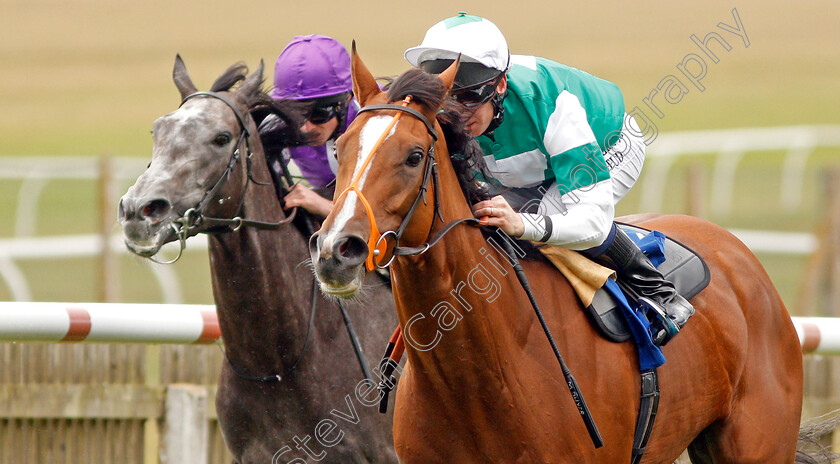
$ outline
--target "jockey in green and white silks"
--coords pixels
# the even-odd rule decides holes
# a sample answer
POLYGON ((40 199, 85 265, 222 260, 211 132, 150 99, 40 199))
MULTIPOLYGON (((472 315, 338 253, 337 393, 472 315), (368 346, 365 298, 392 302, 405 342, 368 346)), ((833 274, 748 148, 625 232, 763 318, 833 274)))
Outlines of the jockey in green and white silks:
POLYGON ((606 240, 614 217, 614 206, 630 189, 640 174, 644 158, 644 143, 632 118, 624 113, 623 97, 617 86, 576 69, 538 57, 513 55, 507 77, 507 91, 504 98, 503 122, 491 132, 478 136, 489 172, 503 187, 514 188, 501 192, 522 217, 524 228, 521 238, 581 250, 599 246, 606 240), (542 198, 539 207, 533 203, 532 198, 542 198))
POLYGON ((496 188, 498 195, 474 205, 474 214, 486 225, 496 226, 515 237, 578 250, 593 258, 607 257, 615 266, 619 274, 640 296, 639 300, 657 315, 653 336, 657 343, 664 344, 674 336, 694 312, 693 308, 656 269, 626 234, 614 225, 615 204, 628 192, 640 175, 646 149, 641 132, 632 117, 625 113, 623 97, 618 86, 579 70, 539 57, 510 55, 505 38, 493 23, 483 18, 461 13, 436 24, 428 30, 421 45, 408 49, 405 55, 409 62, 428 72, 441 73, 460 55, 460 65, 451 94, 470 114, 467 124, 470 135, 476 137, 484 151, 490 185, 496 188))

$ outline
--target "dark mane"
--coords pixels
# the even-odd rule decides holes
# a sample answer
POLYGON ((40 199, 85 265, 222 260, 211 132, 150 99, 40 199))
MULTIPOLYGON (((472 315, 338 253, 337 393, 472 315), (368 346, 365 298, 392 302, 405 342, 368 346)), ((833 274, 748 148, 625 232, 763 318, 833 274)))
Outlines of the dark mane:
POLYGON ((426 73, 416 68, 412 68, 400 75, 392 82, 388 88, 388 100, 392 102, 402 100, 408 95, 412 95, 412 101, 421 105, 430 110, 432 110, 440 107, 445 96, 445 91, 442 81, 435 75, 426 73))
MULTIPOLYGON (((221 74, 212 85, 210 91, 217 92, 230 91, 238 83, 245 80, 248 74, 248 68, 244 63, 240 62, 232 65, 221 74)), ((243 98, 249 109, 264 105, 271 101, 269 96, 262 88, 264 80, 248 94, 238 93, 237 96, 243 98)))
POLYGON ((464 107, 450 98, 445 99, 442 112, 437 113, 437 119, 443 131, 452 164, 456 173, 461 189, 470 205, 490 197, 486 189, 477 181, 481 178, 488 178, 483 153, 478 142, 467 133, 465 123, 469 116, 464 114, 463 109, 464 107))
POLYGON ((248 72, 247 66, 244 63, 240 62, 232 65, 221 74, 215 81, 210 90, 213 92, 229 91, 236 83, 245 79, 248 72))
POLYGON ((470 204, 487 198, 487 194, 476 181, 478 173, 485 174, 485 166, 482 152, 479 145, 467 132, 464 124, 469 117, 464 112, 464 107, 447 96, 442 82, 437 75, 427 73, 413 67, 396 78, 387 87, 389 101, 403 100, 408 94, 412 96, 413 101, 429 109, 444 108, 437 115, 437 120, 441 126, 453 166, 463 193, 470 204))
MULTIPOLYGON (((248 92, 237 91, 236 96, 244 101, 250 114, 258 128, 258 132, 271 179, 274 185, 278 198, 282 201, 288 187, 281 174, 272 164, 279 162, 285 163, 282 153, 283 148, 296 146, 300 144, 301 137, 297 129, 301 124, 301 115, 305 113, 300 110, 297 102, 290 100, 273 100, 264 88, 264 80, 248 92), (278 116, 271 119, 269 128, 262 125, 270 115, 278 116)), ((235 85, 245 80, 248 74, 248 67, 242 63, 238 63, 231 66, 221 75, 217 78, 211 88, 212 92, 231 91, 235 85)), ((299 213, 293 223, 306 237, 310 233, 307 222, 308 213, 299 213)))
MULTIPOLYGON (((451 161, 464 196, 470 205, 489 198, 492 196, 479 180, 489 178, 482 151, 478 142, 468 134, 465 124, 471 115, 465 111, 465 107, 444 93, 443 84, 436 75, 426 73, 416 68, 407 71, 386 85, 389 101, 393 102, 404 99, 406 95, 412 95, 413 101, 429 108, 443 108, 436 117, 445 138, 451 161)), ((526 259, 546 262, 546 258, 533 246, 531 242, 516 240, 519 247, 526 252, 526 259)), ((488 237, 494 235, 495 228, 481 228, 482 234, 488 237)))
MULTIPOLYGON (((283 121, 282 128, 273 141, 275 145, 279 142, 284 147, 299 145, 299 136, 296 130, 299 125, 301 112, 296 102, 289 100, 273 100, 265 89, 264 89, 264 80, 249 93, 238 92, 237 96, 243 99, 258 126, 270 114, 275 114, 283 121)), ((244 63, 240 62, 232 65, 217 78, 211 87, 210 91, 215 92, 231 91, 235 85, 246 79, 249 69, 244 63)))

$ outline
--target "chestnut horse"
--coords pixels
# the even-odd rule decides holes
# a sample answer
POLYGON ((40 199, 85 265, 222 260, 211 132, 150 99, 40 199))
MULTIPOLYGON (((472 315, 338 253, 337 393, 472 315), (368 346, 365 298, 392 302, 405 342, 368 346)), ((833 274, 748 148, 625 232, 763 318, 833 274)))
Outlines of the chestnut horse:
MULTIPOLYGON (((468 200, 460 187, 454 163, 463 161, 450 159, 437 117, 453 81, 457 63, 438 77, 413 69, 398 77, 387 92, 381 90, 353 49, 354 93, 365 108, 338 142, 339 170, 335 205, 319 232, 310 239, 311 255, 323 292, 341 298, 353 297, 362 287, 368 261, 388 262, 397 241, 401 251, 391 265, 393 292, 406 343, 407 366, 398 386, 394 424, 395 447, 401 463, 629 463, 641 388, 635 346, 608 342, 597 333, 565 277, 543 259, 521 262, 560 350, 577 379, 606 445, 594 448, 551 349, 525 294, 502 253, 476 228, 460 223, 441 235, 454 220, 473 217, 468 200), (436 162, 440 177, 428 174, 428 164, 436 162)), ((668 362, 659 369, 661 392, 659 411, 643 462, 672 463, 687 448, 693 463, 767 464, 795 462, 803 391, 802 355, 793 323, 768 275, 748 248, 724 229, 691 216, 633 216, 622 220, 650 229, 657 229, 692 248, 705 259, 711 270, 711 284, 692 300, 697 313, 681 333, 663 349, 668 362)))
MULTIPOLYGON (((216 400, 219 423, 227 445, 237 463, 300 463, 311 457, 331 462, 396 463, 391 436, 391 418, 377 413, 376 404, 361 404, 359 385, 376 393, 374 382, 364 381, 339 311, 323 299, 305 265, 307 256, 306 237, 292 225, 261 228, 259 223, 288 223, 275 191, 250 108, 267 97, 261 90, 263 66, 248 77, 244 65, 231 66, 214 84, 211 92, 197 92, 179 56, 172 74, 183 101, 180 108, 153 123, 154 148, 151 164, 120 201, 119 216, 128 249, 143 257, 152 257, 163 244, 202 232, 208 233, 212 284, 227 361, 222 366, 216 400), (242 81, 236 91, 230 91, 233 85, 242 81), (217 218, 236 218, 243 220, 228 221, 217 218)), ((368 311, 359 304, 347 308, 355 318, 368 363, 373 367, 396 323, 391 294, 382 284, 372 287, 363 304, 387 311, 368 311)))

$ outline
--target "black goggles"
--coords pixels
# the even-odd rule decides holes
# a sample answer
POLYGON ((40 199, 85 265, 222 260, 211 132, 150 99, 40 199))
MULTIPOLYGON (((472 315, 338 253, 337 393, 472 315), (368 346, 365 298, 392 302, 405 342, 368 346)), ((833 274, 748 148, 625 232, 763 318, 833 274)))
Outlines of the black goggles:
POLYGON ((307 116, 306 119, 312 123, 318 125, 327 123, 338 115, 341 104, 339 103, 329 103, 331 104, 316 106, 312 107, 307 116))
POLYGON ((497 77, 486 82, 470 88, 457 90, 452 92, 452 96, 454 100, 468 108, 474 108, 487 102, 496 95, 496 88, 502 75, 501 73, 497 77))

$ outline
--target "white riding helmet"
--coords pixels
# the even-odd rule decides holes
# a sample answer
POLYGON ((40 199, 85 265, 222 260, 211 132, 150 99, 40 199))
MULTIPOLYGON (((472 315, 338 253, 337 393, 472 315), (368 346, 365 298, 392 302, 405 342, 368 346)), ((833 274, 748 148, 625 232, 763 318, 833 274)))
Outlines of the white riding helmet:
POLYGON ((407 49, 404 56, 409 63, 428 72, 439 73, 460 54, 462 66, 456 77, 456 88, 467 88, 484 83, 508 71, 510 64, 510 54, 505 37, 494 23, 484 18, 460 12, 458 16, 448 18, 432 26, 426 33, 422 43, 418 46, 407 49))

